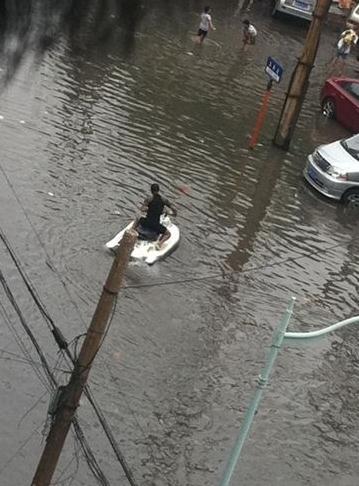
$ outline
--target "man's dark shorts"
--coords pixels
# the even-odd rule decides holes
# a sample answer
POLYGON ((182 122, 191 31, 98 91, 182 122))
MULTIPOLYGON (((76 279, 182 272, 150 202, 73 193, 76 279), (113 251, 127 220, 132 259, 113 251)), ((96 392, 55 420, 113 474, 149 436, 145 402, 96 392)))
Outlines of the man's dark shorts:
POLYGON ((147 229, 162 235, 166 233, 167 230, 166 227, 159 223, 158 224, 154 224, 148 221, 146 217, 141 217, 139 221, 139 226, 141 226, 147 229))
POLYGON ((203 38, 206 37, 206 36, 208 33, 209 32, 201 29, 199 29, 198 32, 198 36, 203 37, 203 38))

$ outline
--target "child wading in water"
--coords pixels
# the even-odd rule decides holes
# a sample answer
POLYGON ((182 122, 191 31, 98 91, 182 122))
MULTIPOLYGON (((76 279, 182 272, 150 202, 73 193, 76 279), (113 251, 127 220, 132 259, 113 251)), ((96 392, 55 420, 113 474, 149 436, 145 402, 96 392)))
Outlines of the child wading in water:
POLYGON ((208 6, 207 5, 204 9, 203 13, 201 15, 201 19, 198 32, 198 41, 201 45, 202 44, 210 29, 212 30, 216 30, 212 22, 212 19, 210 14, 211 10, 212 9, 208 6))
POLYGON ((244 28, 243 31, 243 50, 247 50, 248 46, 248 45, 252 45, 256 43, 255 42, 257 35, 257 30, 247 19, 243 21, 244 28))

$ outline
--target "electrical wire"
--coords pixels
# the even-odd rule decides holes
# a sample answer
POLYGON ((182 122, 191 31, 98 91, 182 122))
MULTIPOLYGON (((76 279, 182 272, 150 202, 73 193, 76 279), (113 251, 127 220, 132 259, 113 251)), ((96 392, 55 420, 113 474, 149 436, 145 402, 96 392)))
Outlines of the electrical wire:
MULTIPOLYGON (((75 301, 73 300, 65 282, 53 263, 37 231, 30 218, 6 172, 0 163, 0 170, 13 193, 27 220, 38 240, 40 245, 44 252, 47 258, 47 264, 56 274, 64 287, 70 301, 75 308, 85 328, 86 324, 83 319, 80 311, 75 301)), ((222 278, 228 277, 239 272, 234 271, 232 272, 221 272, 194 277, 189 277, 157 282, 146 283, 134 285, 128 285, 121 287, 126 290, 166 286, 197 282, 208 280, 216 280, 222 278)), ((322 250, 322 249, 315 252, 310 252, 304 255, 300 255, 297 257, 289 257, 286 259, 277 262, 261 265, 247 269, 241 270, 241 274, 261 270, 267 269, 290 262, 298 261, 303 258, 307 258, 324 253, 343 245, 339 243, 322 250)))
POLYGON ((5 470, 12 462, 15 458, 24 448, 29 442, 32 438, 39 430, 41 426, 39 426, 33 430, 29 435, 21 444, 8 460, 4 463, 0 470, 0 474, 2 477, 2 475, 5 470))
POLYGON ((21 276, 23 281, 29 292, 36 304, 40 312, 48 326, 52 332, 56 327, 45 305, 41 301, 36 289, 32 284, 30 280, 22 266, 11 245, 0 226, 0 238, 3 242, 7 249, 10 255, 13 262, 21 276))
MULTIPOLYGON (((89 367, 90 368, 98 353, 102 346, 111 326, 113 319, 117 307, 117 303, 118 295, 114 296, 114 302, 112 308, 110 317, 107 324, 100 343, 98 347, 93 356, 87 365, 83 368, 82 372, 86 371, 89 367)), ((68 354, 68 355, 72 361, 72 357, 68 354)))
MULTIPOLYGON (((140 284, 123 286, 122 289, 126 290, 156 287, 169 286, 202 281, 207 280, 215 280, 222 279, 236 275, 239 273, 238 271, 232 271, 230 272, 221 272, 194 277, 189 277, 163 281, 152 282, 140 284)), ((246 269, 241 270, 240 275, 244 274, 268 269, 291 262, 295 262, 302 259, 324 254, 343 245, 343 242, 331 245, 326 248, 316 251, 312 251, 302 255, 290 257, 276 262, 260 265, 246 269)), ((353 238, 354 242, 359 238, 353 238)))
MULTIPOLYGON (((28 325, 10 289, 2 272, 0 270, 0 282, 11 304, 19 318, 20 321, 26 333, 30 339, 40 359, 43 368, 45 372, 51 389, 53 390, 57 389, 58 384, 52 371, 40 346, 28 325)), ((84 435, 76 417, 74 417, 72 423, 76 435, 90 469, 97 480, 102 486, 110 486, 108 481, 101 469, 84 435)), ((2 304, 0 303, 3 312, 4 310, 2 304)))
MULTIPOLYGON (((75 361, 68 348, 68 345, 59 329, 55 325, 53 320, 50 316, 48 311, 41 301, 36 289, 30 280, 22 266, 16 254, 1 228, 0 229, 0 237, 8 250, 12 259, 37 307, 52 333, 59 348, 61 353, 69 359, 71 364, 75 364, 75 361)), ((87 384, 84 390, 84 392, 96 414, 114 452, 116 457, 120 463, 131 486, 137 486, 135 479, 131 470, 128 465, 126 460, 120 449, 101 409, 96 402, 87 384)), ((100 344, 90 362, 85 369, 88 369, 91 365, 103 343, 108 333, 111 326, 116 309, 117 303, 117 298, 116 296, 110 317, 100 344)))
POLYGON ((74 453, 71 458, 60 473, 54 482, 51 482, 52 486, 64 484, 69 480, 71 485, 73 481, 76 476, 79 469, 79 455, 80 445, 75 439, 74 448, 74 453), (75 469, 72 473, 68 474, 65 478, 63 477, 68 470, 71 465, 75 460, 76 466, 75 464, 75 469))
POLYGON ((73 338, 72 340, 68 342, 68 348, 73 347, 73 351, 72 353, 75 361, 77 360, 78 356, 77 349, 79 341, 82 337, 86 336, 86 333, 81 333, 73 338))
POLYGON ((83 453, 85 456, 88 464, 94 476, 102 485, 106 486, 110 486, 110 484, 99 466, 95 457, 89 445, 87 440, 82 431, 77 418, 74 418, 72 424, 83 453))
POLYGON ((54 486, 64 485, 67 481, 73 480, 74 476, 76 476, 77 473, 79 468, 78 453, 79 452, 75 453, 77 444, 75 444, 75 449, 74 453, 72 457, 64 467, 59 476, 55 481, 52 481, 51 485, 54 486), (76 466, 75 467, 75 471, 74 471, 70 473, 65 477, 64 478, 65 474, 68 470, 72 464, 72 463, 77 460, 76 466))
MULTIPOLYGON (((0 227, 0 236, 8 250, 19 272, 23 279, 28 290, 32 296, 48 326, 56 338, 55 332, 58 331, 46 308, 42 302, 35 288, 26 274, 9 242, 0 227)), ((88 387, 86 387, 84 391, 98 418, 105 432, 116 455, 122 466, 131 485, 135 485, 133 476, 117 444, 102 412, 95 401, 88 387)), ((214 280, 231 276, 237 272, 222 272, 212 274, 160 282, 147 283, 136 285, 129 285, 122 287, 125 289, 135 289, 164 286, 188 283, 206 280, 214 280)), ((290 257, 280 261, 262 265, 244 270, 240 273, 246 273, 275 267, 286 263, 290 261, 296 261, 319 254, 319 250, 295 257, 290 257)), ((90 365, 95 358, 109 330, 116 308, 116 300, 111 317, 100 345, 95 355, 92 359, 90 365)), ((342 242, 320 250, 320 254, 325 253, 342 245, 342 242)), ((70 352, 69 358, 74 362, 70 352)))
POLYGON ((123 469, 125 474, 128 481, 131 486, 137 486, 137 483, 130 468, 129 467, 127 462, 119 447, 110 427, 108 425, 105 417, 101 409, 95 400, 95 399, 89 388, 86 385, 84 392, 86 396, 93 408, 101 424, 110 443, 115 454, 123 469))
POLYGON ((0 282, 13 308, 18 316, 23 328, 28 336, 34 347, 39 357, 52 388, 56 389, 56 381, 51 369, 48 364, 44 354, 40 346, 31 330, 26 321, 16 301, 12 292, 7 283, 1 270, 0 271, 0 282))
MULTIPOLYGON (((121 451, 117 442, 109 426, 102 410, 96 401, 94 396, 91 391, 89 385, 85 385, 84 389, 84 393, 92 407, 107 437, 115 455, 121 465, 127 479, 131 486, 138 486, 132 472, 124 456, 121 451)), ((103 336, 100 344, 90 362, 85 369, 90 367, 102 345, 110 329, 117 306, 117 296, 116 296, 110 317, 103 336)), ((63 351, 74 365, 75 363, 74 357, 71 354, 68 347, 63 351)))
MULTIPOLYGON (((145 438, 146 434, 146 433, 139 421, 137 417, 124 394, 122 394, 122 398, 123 398, 127 407, 135 421, 137 425, 137 426, 142 433, 145 438)), ((107 362, 105 362, 105 366, 109 375, 111 381, 115 384, 116 384, 116 377, 114 376, 110 366, 109 366, 107 362)), ((149 444, 151 451, 152 457, 155 457, 155 453, 151 441, 149 444)))
POLYGON ((45 390, 45 391, 34 403, 23 415, 20 419, 17 424, 17 428, 19 429, 21 425, 21 424, 24 420, 36 407, 43 399, 47 394, 47 390, 45 390))
MULTIPOLYGON (((63 286, 72 304, 76 309, 79 317, 86 328, 86 324, 83 319, 80 311, 76 303, 72 298, 66 284, 61 275, 52 262, 50 257, 37 231, 28 215, 26 210, 21 201, 14 187, 1 164, 0 165, 0 170, 14 195, 28 222, 35 234, 47 258, 47 265, 55 272, 63 286)), ((178 285, 209 280, 216 280, 234 275, 238 273, 237 271, 227 272, 224 271, 195 277, 188 277, 164 281, 146 283, 134 285, 126 285, 122 287, 125 290, 167 286, 174 285, 178 285)), ((280 261, 261 265, 247 269, 241 270, 241 274, 267 269, 290 262, 298 261, 303 258, 309 258, 316 255, 324 253, 343 245, 339 243, 322 250, 322 249, 315 252, 308 252, 307 254, 296 257, 289 257, 280 261)))
MULTIPOLYGON (((0 360, 14 362, 29 365, 33 365, 38 368, 42 368, 42 364, 40 362, 30 359, 25 358, 18 354, 10 352, 6 350, 2 349, 0 349, 0 354, 6 354, 10 356, 0 356, 0 360)), ((53 372, 57 371, 63 374, 68 374, 70 370, 61 368, 53 366, 51 368, 53 372)))
POLYGON ((24 215, 36 237, 43 251, 46 256, 46 263, 48 266, 57 276, 62 285, 63 286, 69 300, 72 304, 76 310, 79 317, 83 325, 86 329, 86 324, 83 318, 79 308, 77 304, 72 297, 67 287, 66 282, 62 278, 61 274, 53 263, 49 254, 47 251, 45 246, 36 228, 32 222, 13 185, 1 163, 0 164, 0 170, 3 176, 11 190, 24 215))
MULTIPOLYGON (((12 326, 10 318, 5 308, 0 301, 0 312, 3 318, 3 320, 12 334, 16 343, 22 352, 25 357, 26 362, 30 365, 37 376, 39 380, 48 391, 52 390, 51 389, 48 384, 45 377, 41 373, 38 366, 35 365, 35 363, 26 347, 23 342, 21 337, 13 326, 12 326)), ((40 363, 41 368, 42 370, 42 366, 40 363)))
MULTIPOLYGON (((229 277, 238 273, 234 271, 232 272, 221 272, 204 275, 196 277, 188 277, 157 282, 153 282, 134 285, 127 285, 122 288, 127 290, 167 286, 210 280, 216 280, 229 277)), ((0 227, 2 240, 8 249, 10 254, 28 289, 56 340, 56 336, 54 332, 58 330, 44 305, 41 301, 37 293, 35 288, 31 283, 21 266, 3 232, 0 227)), ((84 325, 80 310, 72 298, 61 275, 51 261, 50 257, 37 231, 27 213, 11 182, 0 163, 0 169, 3 175, 12 191, 26 218, 37 238, 47 258, 47 264, 57 275, 65 290, 71 302, 76 309, 84 325)), ((96 403, 87 385, 85 393, 96 413, 122 466, 127 466, 123 456, 120 452, 116 442, 112 436, 111 430, 108 426, 101 410, 96 403)), ((247 269, 242 270, 241 274, 267 269, 290 262, 298 261, 298 260, 325 253, 343 245, 339 243, 320 250, 295 257, 290 257, 277 262, 261 265, 247 269)), ((105 332, 105 334, 97 351, 91 362, 91 364, 101 346, 105 337, 109 330, 116 307, 114 306, 111 317, 105 332)), ((73 358, 67 347, 66 350, 67 354, 73 363, 73 358)), ((47 373, 52 371, 45 367, 47 373)), ((82 450, 87 450, 85 445, 82 450)), ((130 485, 135 483, 130 481, 130 485)))
POLYGON ((76 468, 68 485, 69 486, 71 486, 75 480, 77 473, 79 469, 80 462, 79 453, 80 446, 81 445, 77 444, 77 448, 75 443, 74 453, 75 451, 76 464, 76 468))

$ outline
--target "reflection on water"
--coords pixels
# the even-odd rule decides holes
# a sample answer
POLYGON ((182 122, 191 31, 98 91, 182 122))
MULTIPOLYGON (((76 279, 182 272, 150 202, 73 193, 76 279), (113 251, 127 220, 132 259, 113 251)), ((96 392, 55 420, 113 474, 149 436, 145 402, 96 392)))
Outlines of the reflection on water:
MULTIPOLYGON (((240 52, 241 13, 234 15, 239 2, 213 2, 216 30, 200 50, 192 41, 201 7, 196 1, 180 5, 158 2, 145 12, 134 10, 127 20, 128 30, 120 26, 100 46, 86 43, 91 36, 91 22, 72 35, 63 35, 33 71, 29 55, 3 94, 1 111, 2 163, 45 248, 46 255, 9 186, 1 179, 2 225, 58 325, 69 340, 81 333, 89 320, 111 259, 102 247, 112 234, 134 217, 150 183, 157 179, 166 195, 178 204, 182 242, 173 256, 153 267, 130 265, 125 289, 109 334, 91 376, 91 383, 139 484, 194 486, 217 483, 251 392, 274 327, 291 295, 299 297, 291 329, 310 329, 357 313, 357 218, 316 194, 304 183, 301 174, 307 154, 317 145, 346 135, 341 128, 318 117, 318 95, 333 42, 330 31, 325 32, 312 82, 290 153, 281 152, 270 145, 288 81, 305 33, 305 25, 271 19, 269 5, 255 4, 250 16, 260 33, 257 45, 246 53, 240 52), (263 67, 267 55, 275 55, 285 65, 286 79, 274 89, 268 120, 256 151, 248 151, 248 139, 265 86, 263 67), (183 280, 187 283, 142 288, 140 284, 183 280), (217 279, 194 280, 209 274, 219 275, 217 279), (188 195, 178 188, 188 186, 188 195)), ((357 388, 355 378, 355 329, 310 346, 284 349, 235 478, 247 485, 293 485, 356 484, 357 472, 354 398, 357 388)), ((38 459, 48 399, 27 362, 16 361, 0 350, 4 363, 1 375, 4 394, 0 424, 4 443, 1 455, 3 485, 25 484, 38 459), (20 465, 10 458, 21 455, 26 442, 27 452, 20 465)), ((17 298, 62 381, 67 377, 50 337, 5 253, 1 263, 17 298)), ((85 401, 78 414, 111 485, 124 478, 85 401)), ((58 471, 76 471, 76 450, 71 438, 58 471)), ((75 484, 96 484, 81 460, 75 484)), ((20 354, 11 331, 3 329, 4 350, 20 354)))

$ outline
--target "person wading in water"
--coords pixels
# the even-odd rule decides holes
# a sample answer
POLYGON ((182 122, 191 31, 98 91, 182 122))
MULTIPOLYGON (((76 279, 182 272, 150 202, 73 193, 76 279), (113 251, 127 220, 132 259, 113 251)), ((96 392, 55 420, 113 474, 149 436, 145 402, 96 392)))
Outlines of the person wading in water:
POLYGON ((212 18, 210 14, 211 10, 212 9, 208 6, 207 5, 201 15, 201 19, 197 35, 199 40, 198 39, 199 44, 202 44, 210 29, 215 30, 216 30, 212 22, 212 18))
POLYGON ((151 195, 146 198, 141 208, 141 211, 146 211, 146 216, 138 218, 135 222, 133 228, 135 231, 140 226, 155 233, 159 236, 158 244, 160 248, 165 241, 169 239, 171 235, 167 228, 159 222, 165 207, 170 207, 175 217, 177 214, 177 210, 171 202, 159 194, 160 189, 158 184, 155 183, 151 185, 151 195))
POLYGON ((243 22, 244 27, 243 32, 243 41, 242 39, 243 45, 243 50, 245 51, 247 50, 249 45, 254 45, 256 40, 257 34, 257 29, 253 26, 247 18, 243 22))

